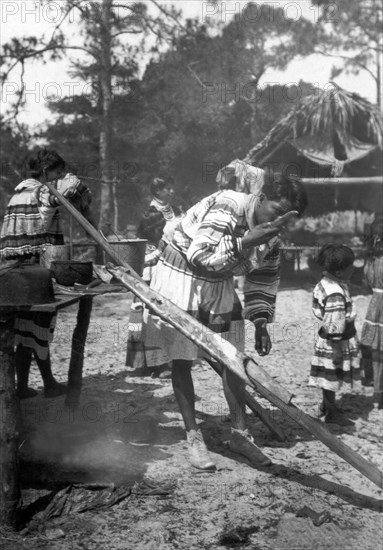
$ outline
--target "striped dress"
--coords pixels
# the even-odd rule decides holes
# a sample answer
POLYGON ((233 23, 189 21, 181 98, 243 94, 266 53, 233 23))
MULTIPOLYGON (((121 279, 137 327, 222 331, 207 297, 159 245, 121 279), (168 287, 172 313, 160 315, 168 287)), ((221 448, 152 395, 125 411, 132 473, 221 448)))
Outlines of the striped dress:
POLYGON ((354 323, 355 315, 347 284, 336 279, 330 275, 326 275, 316 286, 313 293, 313 313, 322 323, 315 346, 311 366, 309 385, 336 392, 344 385, 348 388, 359 389, 361 385, 361 372, 359 362, 359 348, 354 323), (332 342, 341 342, 342 353, 343 357, 341 364, 334 364, 332 342))
POLYGON ((365 268, 365 276, 367 281, 373 292, 368 308, 365 320, 362 328, 361 339, 362 344, 369 347, 374 355, 373 359, 374 363, 374 386, 375 392, 383 392, 383 257, 378 257, 367 261, 365 268))
MULTIPOLYGON (((246 275, 255 269, 259 270, 260 276, 258 285, 256 277, 251 278, 247 291, 245 317, 253 321, 259 318, 270 320, 273 314, 277 284, 279 259, 276 241, 261 247, 251 253, 251 249, 242 250, 241 239, 254 223, 254 216, 259 200, 257 196, 231 191, 224 191, 210 195, 191 208, 176 228, 172 243, 165 249, 154 272, 151 287, 215 332, 219 332, 239 349, 243 349, 245 337, 241 306, 234 289, 233 275, 246 275)), ((157 316, 149 314, 145 309, 143 333, 146 352, 146 365, 151 367, 169 362, 176 359, 193 360, 199 356, 197 346, 157 316)))
MULTIPOLYGON (((60 245, 64 243, 59 212, 53 196, 46 187, 36 180, 28 179, 19 184, 15 189, 15 193, 10 200, 5 215, 1 231, 0 244, 0 254, 3 259, 16 259, 26 263, 33 263, 37 261, 42 248, 45 244, 60 245), (31 255, 34 259, 29 259, 31 255)), ((15 332, 15 346, 21 345, 33 349, 37 356, 43 360, 47 359, 49 351, 49 344, 52 340, 56 321, 56 315, 49 313, 33 313, 25 311, 19 313, 15 320, 14 328, 15 332)))
POLYGON ((64 241, 60 217, 55 198, 43 184, 33 179, 26 179, 15 188, 15 192, 8 204, 1 229, 0 240, 0 254, 2 258, 18 258, 22 256, 39 254, 43 245, 49 244, 56 245, 63 245, 64 241))

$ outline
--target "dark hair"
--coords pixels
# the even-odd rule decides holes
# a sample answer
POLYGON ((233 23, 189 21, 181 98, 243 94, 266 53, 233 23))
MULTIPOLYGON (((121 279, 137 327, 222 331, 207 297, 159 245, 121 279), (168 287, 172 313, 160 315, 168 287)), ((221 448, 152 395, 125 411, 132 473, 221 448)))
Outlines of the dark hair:
POLYGON ((220 171, 221 175, 220 181, 218 185, 218 189, 222 191, 225 190, 236 190, 237 184, 237 178, 235 174, 235 168, 231 166, 226 167, 220 171))
POLYGON ((343 270, 352 265, 355 259, 355 255, 351 249, 345 245, 328 243, 321 248, 318 255, 318 263, 321 268, 332 274, 335 274, 335 272, 343 270))
POLYGON ((368 256, 383 256, 383 214, 376 214, 374 220, 371 224, 366 225, 364 231, 363 240, 367 248, 368 256))
POLYGON ((292 175, 285 175, 277 172, 268 182, 267 180, 262 189, 268 200, 280 202, 284 199, 288 200, 291 204, 293 210, 297 210, 300 217, 304 212, 308 203, 307 194, 299 177, 292 175))
POLYGON ((160 178, 157 177, 153 179, 153 180, 150 187, 150 191, 152 195, 156 196, 157 192, 167 188, 172 187, 169 183, 164 180, 160 178))
POLYGON ((160 228, 162 231, 166 223, 166 222, 161 212, 157 211, 154 207, 150 207, 143 215, 139 223, 137 230, 137 237, 145 239, 149 241, 155 242, 156 240, 154 231, 160 228))
POLYGON ((29 158, 27 164, 28 170, 28 174, 32 177, 39 177, 44 174, 44 172, 53 170, 61 168, 64 169, 66 164, 60 155, 53 150, 42 149, 37 152, 33 157, 29 158))

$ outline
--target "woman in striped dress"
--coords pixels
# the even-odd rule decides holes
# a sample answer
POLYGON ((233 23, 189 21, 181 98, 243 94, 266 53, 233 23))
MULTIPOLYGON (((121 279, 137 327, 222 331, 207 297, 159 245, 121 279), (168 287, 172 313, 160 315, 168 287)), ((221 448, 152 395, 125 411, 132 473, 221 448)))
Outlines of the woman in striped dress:
MULTIPOLYGON (((38 264, 43 245, 63 245, 64 241, 56 198, 50 194, 44 182, 58 179, 64 174, 65 162, 54 150, 40 150, 37 155, 29 160, 28 167, 30 177, 15 187, 15 193, 9 201, 2 226, 0 240, 0 254, 2 260, 16 260, 25 264, 38 264)), ((49 347, 49 343, 52 339, 57 315, 49 313, 40 313, 20 312, 15 320, 15 359, 17 378, 17 395, 21 398, 34 397, 38 392, 28 387, 28 378, 32 357, 36 359, 44 384, 44 393, 46 397, 55 397, 66 392, 66 387, 56 381, 52 374, 49 347)))
POLYGON ((365 321, 363 325, 361 337, 361 343, 367 350, 372 359, 374 391, 374 401, 377 402, 379 410, 383 408, 383 218, 378 218, 369 227, 366 233, 365 241, 368 249, 368 259, 365 266, 365 276, 367 281, 373 292, 367 312, 365 321))
MULTIPOLYGON (((284 224, 292 217, 303 212, 308 201, 303 186, 298 180, 278 175, 258 196, 230 191, 221 191, 207 197, 188 210, 176 229, 172 241, 165 249, 154 272, 151 287, 215 332, 219 332, 240 349, 244 343, 244 332, 229 331, 233 319, 241 319, 240 303, 235 298, 233 276, 247 274, 269 253, 269 243, 281 230, 284 224), (257 254, 253 254, 254 247, 260 247, 257 254)), ((144 339, 148 346, 155 349, 155 360, 164 363, 172 361, 172 379, 174 392, 186 427, 189 455, 192 465, 200 469, 210 469, 216 466, 209 456, 195 418, 195 398, 191 371, 192 361, 198 357, 198 349, 196 345, 158 317, 145 312, 144 321, 144 339)), ((223 384, 232 419, 232 429, 230 441, 231 450, 245 456, 255 464, 269 465, 270 461, 255 444, 245 425, 245 387, 236 375, 224 368, 223 384)), ((256 300, 255 312, 250 307, 245 313, 246 318, 253 320, 257 334, 257 319, 264 321, 264 313, 260 311, 260 301, 256 300)), ((148 350, 146 363, 151 367, 151 357, 148 350)), ((267 290, 267 283, 265 279, 262 289, 267 290)), ((266 296, 265 304, 270 303, 266 296)), ((256 337, 258 343, 262 340, 256 337)))
POLYGON ((359 349, 354 322, 355 315, 348 287, 348 283, 353 271, 354 253, 347 246, 335 244, 327 244, 319 251, 318 262, 323 270, 323 277, 313 290, 313 313, 322 323, 315 345, 310 374, 309 385, 321 388, 323 393, 323 401, 320 409, 325 415, 325 423, 335 423, 345 426, 354 424, 335 406, 335 394, 341 387, 345 386, 351 389, 359 389, 361 385, 361 374, 359 362, 359 349))

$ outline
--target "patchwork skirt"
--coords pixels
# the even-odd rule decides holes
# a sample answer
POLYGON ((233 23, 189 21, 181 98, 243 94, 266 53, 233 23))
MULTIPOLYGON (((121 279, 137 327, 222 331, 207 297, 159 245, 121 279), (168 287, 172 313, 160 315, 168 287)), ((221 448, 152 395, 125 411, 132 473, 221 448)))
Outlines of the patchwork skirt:
MULTIPOLYGON (((222 338, 229 341, 242 352, 245 338, 245 326, 242 317, 242 307, 234 289, 233 277, 222 278, 214 273, 210 274, 202 273, 191 269, 183 255, 171 245, 168 245, 154 271, 150 287, 161 294, 214 332, 220 333, 222 338)), ((197 345, 166 322, 157 316, 148 312, 145 307, 143 318, 142 335, 143 339, 142 362, 143 366, 153 367, 175 360, 186 360, 191 361, 203 356, 197 345)))
POLYGON ((15 337, 15 348, 20 344, 34 351, 38 358, 44 360, 48 358, 49 350, 49 343, 52 342, 57 318, 56 314, 41 312, 29 312, 20 312, 15 319, 14 327, 15 337))
POLYGON ((333 359, 333 349, 331 344, 331 340, 323 338, 319 336, 315 344, 314 353, 311 364, 311 370, 309 380, 309 385, 336 392, 343 387, 350 390, 359 390, 361 386, 362 373, 359 360, 359 344, 356 337, 341 341, 343 359, 340 364, 334 364, 333 359))

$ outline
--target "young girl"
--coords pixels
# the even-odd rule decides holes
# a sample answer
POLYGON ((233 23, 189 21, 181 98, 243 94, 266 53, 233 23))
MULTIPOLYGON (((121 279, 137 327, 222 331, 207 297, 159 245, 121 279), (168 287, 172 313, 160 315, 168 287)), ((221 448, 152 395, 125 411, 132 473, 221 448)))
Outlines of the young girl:
MULTIPOLYGON (((127 345, 126 366, 131 366, 130 376, 155 376, 166 377, 166 371, 164 367, 160 366, 150 369, 146 366, 145 349, 141 336, 142 328, 143 303, 136 298, 132 303, 129 320, 129 329, 127 345)), ((161 212, 150 206, 148 210, 143 215, 137 229, 137 237, 147 239, 143 277, 144 281, 149 285, 151 281, 154 267, 157 264, 166 243, 162 238, 164 229, 166 222, 161 212)))
POLYGON ((158 211, 163 217, 166 222, 163 231, 163 239, 167 242, 171 242, 176 226, 184 214, 181 209, 172 204, 174 196, 174 188, 167 182, 160 178, 154 178, 150 188, 153 198, 150 204, 150 209, 158 211))
POLYGON ((354 254, 351 249, 346 246, 337 244, 327 244, 319 251, 318 262, 323 270, 323 278, 316 286, 313 293, 313 314, 323 322, 314 349, 309 384, 321 388, 323 393, 323 400, 320 411, 325 414, 325 423, 334 423, 345 426, 354 424, 335 406, 335 392, 344 385, 354 389, 360 387, 361 372, 358 361, 358 345, 354 323, 355 315, 348 287, 348 283, 353 271, 354 254))
POLYGON ((368 258, 364 270, 367 281, 373 292, 362 330, 361 339, 361 343, 372 358, 374 389, 374 399, 378 404, 378 409, 383 409, 383 220, 381 217, 376 219, 368 228, 365 234, 365 242, 367 246, 368 254, 368 258))

